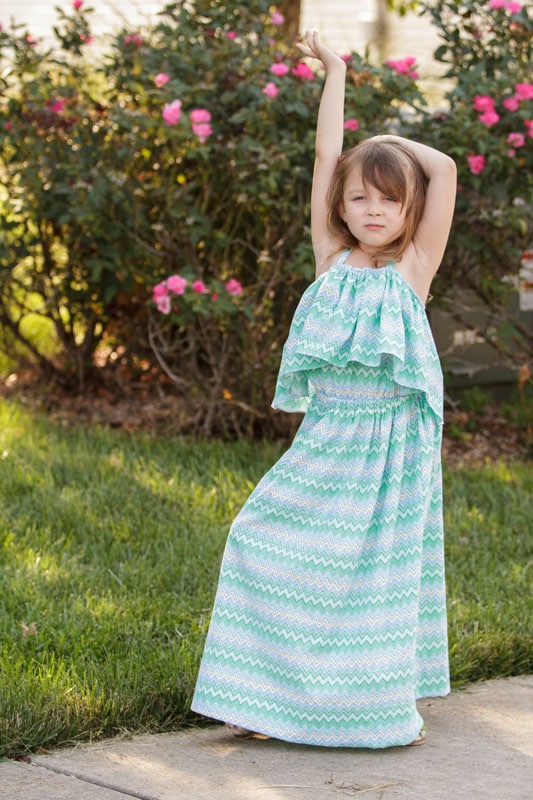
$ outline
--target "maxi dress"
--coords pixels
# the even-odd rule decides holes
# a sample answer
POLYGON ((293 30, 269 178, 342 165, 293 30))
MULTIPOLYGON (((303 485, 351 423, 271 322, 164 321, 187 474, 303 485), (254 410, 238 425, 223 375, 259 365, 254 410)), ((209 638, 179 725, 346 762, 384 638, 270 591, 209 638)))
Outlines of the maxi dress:
POLYGON ((217 593, 192 705, 193 711, 282 740, 316 745, 379 748, 408 744, 419 734, 423 721, 416 707, 416 698, 447 695, 449 682, 443 546, 441 459, 442 412, 442 372, 423 303, 392 263, 378 269, 347 266, 349 251, 306 289, 295 313, 283 353, 273 407, 306 413, 291 446, 258 484, 233 522, 224 554, 217 593))

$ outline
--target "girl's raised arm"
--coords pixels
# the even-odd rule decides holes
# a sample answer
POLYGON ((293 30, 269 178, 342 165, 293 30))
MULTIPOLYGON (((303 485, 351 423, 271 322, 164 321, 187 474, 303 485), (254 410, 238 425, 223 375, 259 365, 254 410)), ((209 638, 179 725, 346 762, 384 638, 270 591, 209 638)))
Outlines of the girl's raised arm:
POLYGON ((442 260, 450 232, 456 197, 456 165, 451 157, 431 147, 415 141, 392 135, 374 136, 376 141, 398 141, 408 148, 418 160, 428 179, 428 184, 423 215, 413 237, 413 243, 416 254, 415 262, 417 274, 412 276, 415 282, 422 287, 420 292, 425 293, 442 260))
POLYGON ((313 248, 315 256, 317 277, 328 268, 327 261, 338 245, 329 232, 327 222, 327 209, 326 196, 338 160, 342 152, 344 127, 344 103, 346 72, 346 65, 344 61, 321 43, 317 31, 305 33, 304 42, 297 45, 304 55, 317 58, 323 62, 326 72, 326 77, 319 108, 316 133, 315 159, 311 199, 311 231, 313 248))

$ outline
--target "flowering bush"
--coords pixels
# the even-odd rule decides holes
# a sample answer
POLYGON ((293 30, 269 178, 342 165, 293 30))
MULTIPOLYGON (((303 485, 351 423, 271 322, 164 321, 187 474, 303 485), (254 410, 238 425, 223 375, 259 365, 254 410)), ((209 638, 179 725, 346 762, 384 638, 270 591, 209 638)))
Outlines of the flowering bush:
MULTIPOLYGON (((283 38, 283 17, 265 0, 221 5, 207 0, 166 6, 151 30, 120 30, 104 57, 91 56, 90 12, 77 0, 69 13, 60 12, 57 48, 50 54, 27 32, 0 30, 4 91, 0 106, 0 186, 4 223, 0 238, 0 323, 7 336, 22 341, 47 368, 82 389, 87 373, 106 355, 119 365, 125 348, 144 357, 148 343, 161 368, 172 381, 191 417, 191 430, 207 433, 272 433, 282 422, 269 410, 281 349, 296 302, 314 273, 308 227, 310 185, 314 155, 314 127, 323 78, 283 38), (27 333, 24 320, 37 313, 49 319, 61 348, 52 360, 27 333)), ((513 2, 490 8, 488 2, 437 3, 433 12, 445 41, 437 56, 449 61, 454 86, 448 97, 450 113, 429 115, 417 85, 417 69, 412 56, 377 66, 354 53, 344 55, 348 65, 345 129, 347 146, 387 128, 414 135, 452 153, 458 161, 461 184, 457 222, 437 292, 446 297, 452 286, 466 282, 494 295, 505 285, 499 278, 515 275, 528 212, 525 174, 531 150, 531 87, 526 76, 529 22, 526 11, 513 2)))
POLYGON ((517 366, 532 358, 533 350, 532 332, 516 324, 515 311, 508 310, 511 297, 516 291, 522 254, 531 243, 532 203, 531 186, 533 142, 531 135, 533 112, 533 84, 527 81, 530 77, 532 24, 526 6, 505 0, 464 0, 458 3, 439 0, 424 4, 425 12, 432 15, 443 41, 436 51, 436 57, 449 66, 447 75, 453 82, 446 96, 447 109, 425 117, 420 124, 413 125, 413 135, 448 152, 455 158, 458 168, 458 192, 454 225, 445 258, 434 285, 439 304, 447 308, 461 325, 472 326, 468 308, 462 308, 461 292, 465 289, 479 298, 486 309, 485 322, 476 319, 476 333, 484 336, 508 363, 517 366))

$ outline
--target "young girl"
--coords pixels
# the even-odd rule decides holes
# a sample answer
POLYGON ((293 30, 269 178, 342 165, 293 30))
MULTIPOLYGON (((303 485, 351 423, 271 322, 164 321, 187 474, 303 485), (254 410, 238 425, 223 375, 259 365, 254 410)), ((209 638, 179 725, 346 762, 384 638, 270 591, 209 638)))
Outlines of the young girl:
POLYGON ((375 136, 342 155, 345 63, 309 32, 300 47, 303 54, 321 59, 327 72, 318 117, 310 221, 318 277, 302 296, 284 350, 273 407, 307 412, 291 447, 258 484, 234 522, 226 546, 216 600, 192 706, 195 711, 225 721, 240 735, 258 734, 314 745, 380 748, 423 743, 422 721, 415 704, 416 698, 449 693, 444 577, 440 453, 442 413, 442 375, 424 307, 430 284, 442 258, 451 223, 455 194, 454 161, 430 147, 395 136, 375 136))

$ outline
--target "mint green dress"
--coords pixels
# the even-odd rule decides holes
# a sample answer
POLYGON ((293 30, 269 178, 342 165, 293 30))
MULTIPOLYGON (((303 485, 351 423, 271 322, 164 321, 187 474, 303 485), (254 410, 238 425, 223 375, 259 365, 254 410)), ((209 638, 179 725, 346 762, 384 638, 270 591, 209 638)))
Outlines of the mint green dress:
POLYGON ((423 304, 392 263, 380 269, 350 267, 345 263, 349 250, 306 290, 296 311, 284 350, 273 404, 275 408, 306 413, 290 448, 261 480, 234 521, 226 545, 215 603, 192 705, 193 711, 283 740, 314 745, 381 748, 407 744, 417 736, 423 723, 415 699, 448 694, 449 682, 444 573, 441 481, 442 373, 423 304))

